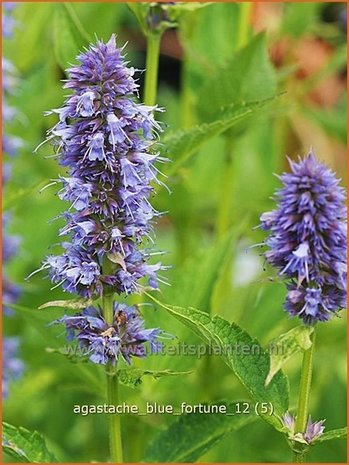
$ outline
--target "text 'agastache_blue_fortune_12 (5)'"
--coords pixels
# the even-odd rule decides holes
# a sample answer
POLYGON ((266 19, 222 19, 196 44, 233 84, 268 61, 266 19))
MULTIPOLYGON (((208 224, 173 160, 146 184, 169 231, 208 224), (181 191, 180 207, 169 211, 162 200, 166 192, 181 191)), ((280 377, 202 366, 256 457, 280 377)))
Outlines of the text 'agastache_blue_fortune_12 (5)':
MULTIPOLYGON (((159 171, 155 166, 156 161, 166 161, 154 150, 158 134, 162 129, 152 114, 159 108, 146 106, 136 101, 138 85, 133 76, 135 70, 127 65, 122 54, 122 50, 116 46, 116 39, 114 34, 107 43, 99 41, 77 57, 79 64, 67 70, 68 76, 63 88, 73 91, 61 108, 50 111, 59 116, 59 121, 48 133, 48 139, 54 144, 60 164, 67 168, 68 174, 60 179, 63 185, 58 194, 60 198, 71 202, 71 207, 63 214, 66 223, 59 234, 70 238, 62 244, 63 254, 47 256, 42 269, 48 269, 52 282, 62 286, 64 291, 79 294, 82 298, 95 299, 107 294, 133 294, 147 288, 158 289, 158 272, 166 268, 159 263, 151 264, 147 260, 158 253, 145 246, 145 239, 152 245, 152 219, 160 215, 151 205, 149 199, 154 190, 153 182, 162 183, 157 178, 159 171)), ((114 365, 120 355, 126 362, 130 362, 130 356, 145 356, 142 344, 148 340, 155 351, 157 346, 156 339, 162 332, 158 329, 146 330, 137 308, 114 303, 112 321, 107 321, 102 309, 89 307, 77 315, 63 317, 55 322, 65 323, 69 338, 76 336, 81 346, 88 349, 91 362, 105 364, 110 362, 114 365)))
POLYGON ((284 186, 276 192, 277 208, 260 216, 263 229, 270 232, 264 244, 270 248, 265 254, 266 260, 279 270, 279 276, 288 280, 287 284, 288 292, 284 309, 292 316, 298 316, 306 324, 313 324, 319 321, 327 321, 339 310, 346 307, 346 283, 347 269, 346 256, 347 250, 345 193, 334 173, 325 165, 317 160, 312 149, 307 156, 295 162, 290 160, 291 172, 282 174, 279 178, 284 186))

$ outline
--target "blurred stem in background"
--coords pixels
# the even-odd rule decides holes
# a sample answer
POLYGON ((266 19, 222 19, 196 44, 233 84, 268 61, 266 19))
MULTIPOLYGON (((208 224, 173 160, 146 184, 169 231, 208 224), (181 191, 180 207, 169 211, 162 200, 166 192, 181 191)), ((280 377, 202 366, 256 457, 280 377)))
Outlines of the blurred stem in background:
MULTIPOLYGON (((191 252, 193 232, 195 228, 195 223, 190 193, 184 179, 186 172, 185 168, 179 171, 179 178, 172 192, 172 200, 173 204, 181 205, 181 209, 175 209, 171 212, 176 236, 176 265, 180 267, 191 252)), ((192 87, 190 82, 191 74, 190 62, 185 44, 190 41, 196 26, 197 21, 195 15, 191 13, 187 13, 180 18, 178 30, 182 51, 180 75, 180 92, 179 96, 180 108, 180 128, 189 128, 195 124, 195 102, 192 87)))
POLYGON ((224 168, 222 178, 220 201, 218 208, 216 228, 217 237, 220 238, 226 233, 229 228, 232 204, 232 180, 234 176, 234 165, 233 161, 234 141, 234 131, 227 131, 225 134, 224 168))
MULTIPOLYGON (((225 134, 225 154, 221 193, 220 198, 220 202, 218 206, 218 210, 216 224, 216 233, 218 238, 220 238, 226 233, 230 226, 230 220, 232 204, 232 189, 231 187, 234 174, 233 171, 233 157, 234 147, 233 132, 228 130, 225 134)), ((239 3, 240 14, 239 12, 239 22, 236 46, 237 50, 244 47, 248 42, 250 34, 250 22, 251 10, 253 5, 249 2, 239 3)))
POLYGON ((161 33, 148 33, 147 36, 146 68, 145 82, 144 99, 144 103, 149 106, 153 106, 156 102, 157 91, 159 59, 160 53, 161 33))
POLYGON ((250 20, 251 12, 253 4, 249 2, 244 2, 239 4, 240 10, 239 27, 237 39, 237 49, 244 47, 247 43, 249 38, 250 30, 250 20))
MULTIPOLYGON (((299 391, 297 414, 295 426, 295 433, 303 433, 306 431, 309 414, 309 403, 313 363, 313 358, 315 339, 315 329, 312 336, 312 343, 310 348, 304 351, 299 391)), ((294 451, 294 456, 293 461, 296 463, 303 463, 305 460, 305 456, 306 450, 294 451)))

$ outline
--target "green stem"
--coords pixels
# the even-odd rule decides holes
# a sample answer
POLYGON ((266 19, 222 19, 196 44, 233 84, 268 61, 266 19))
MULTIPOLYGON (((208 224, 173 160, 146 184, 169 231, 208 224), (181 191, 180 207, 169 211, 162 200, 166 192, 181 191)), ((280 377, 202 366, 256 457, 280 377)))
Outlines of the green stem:
MULTIPOLYGON (((111 463, 123 463, 122 441, 121 436, 121 418, 119 414, 109 414, 109 427, 110 443, 110 447, 111 463)), ((116 374, 108 371, 107 367, 107 393, 108 405, 118 405, 118 379, 116 374)))
POLYGON ((293 456, 293 463, 304 463, 305 461, 305 453, 303 452, 298 452, 294 451, 293 456))
MULTIPOLYGON (((221 184, 222 188, 220 198, 220 203, 218 209, 216 228, 217 237, 221 237, 229 229, 232 200, 233 159, 234 133, 228 130, 224 135, 226 142, 226 150, 225 163, 223 176, 221 184)), ((244 47, 248 42, 250 31, 250 16, 252 5, 250 2, 244 2, 239 4, 240 11, 236 47, 238 49, 244 47)))
POLYGON ((234 147, 233 135, 229 130, 225 134, 225 149, 224 172, 222 177, 221 186, 220 202, 219 202, 217 215, 216 232, 218 238, 222 237, 227 231, 231 222, 232 194, 233 168, 234 165, 233 160, 233 145, 234 147))
POLYGON ((144 103, 149 106, 153 106, 156 101, 157 90, 158 76, 158 72, 160 49, 161 35, 160 33, 154 34, 149 33, 147 36, 146 68, 145 82, 144 95, 144 103))
POLYGON ((239 4, 240 8, 240 14, 238 30, 237 43, 237 49, 244 47, 248 41, 250 28, 250 17, 252 6, 252 2, 243 2, 239 4))
MULTIPOLYGON (((121 419, 119 414, 109 414, 109 428, 110 450, 110 454, 112 463, 122 463, 123 461, 121 430, 121 419)), ((109 363, 106 367, 107 387, 107 401, 108 405, 118 405, 118 379, 113 366, 109 363)), ((111 326, 113 323, 114 318, 113 303, 113 294, 105 294, 103 297, 103 312, 106 323, 111 326)))
MULTIPOLYGON (((312 377, 313 361, 313 357, 315 341, 315 329, 312 336, 312 344, 310 348, 304 352, 303 359, 300 383, 299 391, 297 415, 296 419, 295 428, 295 433, 304 433, 306 429, 309 413, 309 404, 311 381, 312 377)), ((305 451, 295 451, 294 456, 294 463, 303 463, 305 458, 305 451)))
POLYGON ((113 323, 114 318, 113 305, 113 294, 107 294, 103 296, 103 303, 102 301, 103 309, 103 313, 106 323, 111 326, 113 323))

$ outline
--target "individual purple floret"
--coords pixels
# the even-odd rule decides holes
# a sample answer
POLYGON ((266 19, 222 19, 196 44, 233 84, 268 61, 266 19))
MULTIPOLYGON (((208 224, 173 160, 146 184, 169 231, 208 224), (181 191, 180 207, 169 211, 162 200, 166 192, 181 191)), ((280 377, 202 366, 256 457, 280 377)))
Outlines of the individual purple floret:
POLYGON ((130 294, 141 290, 144 284, 154 288, 158 288, 157 272, 164 268, 159 264, 146 264, 152 253, 144 249, 143 240, 151 237, 152 230, 151 221, 160 214, 154 210, 149 201, 153 191, 153 183, 158 182, 155 161, 162 161, 154 150, 155 139, 161 128, 152 115, 156 107, 148 107, 134 101, 138 86, 133 77, 135 69, 127 67, 114 36, 106 43, 99 41, 78 57, 79 65, 71 67, 64 88, 73 91, 62 107, 51 112, 59 115, 59 122, 50 131, 48 137, 55 145, 60 163, 67 168, 68 174, 61 178, 63 187, 59 192, 59 198, 71 202, 71 209, 65 215, 66 224, 59 233, 70 238, 63 244, 64 252, 58 256, 48 256, 42 267, 47 268, 54 283, 61 284, 64 290, 86 297, 99 296, 106 286, 110 292, 130 294))
POLYGON ((129 307, 123 304, 114 303, 114 317, 112 326, 107 324, 101 312, 97 309, 93 307, 88 307, 79 314, 72 316, 66 315, 53 323, 63 323, 66 327, 68 340, 72 340, 76 337, 80 346, 89 357, 91 361, 97 364, 106 364, 109 362, 114 366, 120 357, 129 364, 131 363, 131 357, 144 357, 146 353, 145 343, 149 341, 151 353, 159 351, 160 345, 157 339, 161 332, 159 329, 144 329, 144 322, 135 306, 129 307))
POLYGON ((279 270, 279 275, 289 280, 287 285, 288 291, 285 308, 290 315, 301 317, 306 324, 313 324, 318 321, 326 321, 338 310, 346 307, 346 214, 344 190, 338 186, 339 181, 330 169, 316 160, 312 150, 304 159, 299 159, 298 163, 290 161, 291 173, 285 173, 279 177, 285 187, 276 192, 277 209, 261 216, 262 228, 271 232, 265 242, 269 249, 265 254, 267 261, 279 270))
POLYGON ((310 444, 318 439, 323 433, 325 429, 325 426, 323 426, 325 420, 318 421, 316 422, 312 422, 311 416, 309 416, 305 432, 295 433, 295 418, 287 411, 281 418, 282 423, 286 430, 289 439, 295 441, 306 444, 310 444))
POLYGON ((3 364, 2 371, 3 369, 2 382, 2 392, 3 398, 8 397, 9 391, 9 386, 12 381, 19 378, 22 374, 24 369, 24 363, 19 359, 18 354, 19 340, 15 337, 4 337, 3 340, 2 350, 3 358, 3 364))

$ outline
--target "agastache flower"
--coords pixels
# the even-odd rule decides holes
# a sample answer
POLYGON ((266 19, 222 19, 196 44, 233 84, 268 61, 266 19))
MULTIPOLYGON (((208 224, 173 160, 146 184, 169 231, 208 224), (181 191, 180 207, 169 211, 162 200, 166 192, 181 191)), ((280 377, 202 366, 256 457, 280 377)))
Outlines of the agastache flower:
MULTIPOLYGON (((71 207, 62 215, 66 221, 59 234, 67 239, 62 244, 63 252, 59 255, 48 255, 41 268, 48 269, 52 282, 67 292, 94 299, 106 294, 130 294, 139 292, 145 287, 158 288, 159 277, 158 272, 165 268, 159 263, 148 263, 149 258, 155 254, 144 242, 152 243, 152 220, 159 215, 149 202, 154 190, 153 183, 161 183, 157 178, 158 170, 155 166, 155 161, 163 161, 155 150, 155 142, 161 127, 154 119, 153 113, 158 108, 142 105, 136 101, 138 85, 133 77, 135 70, 128 67, 113 35, 107 43, 99 42, 77 57, 80 65, 70 67, 64 87, 72 91, 61 108, 55 109, 50 112, 58 115, 60 121, 48 132, 48 138, 55 146, 58 159, 68 172, 60 178, 64 187, 57 193, 61 199, 71 202, 71 207)), ((94 363, 115 365, 121 358, 129 364, 132 356, 142 357, 146 354, 144 343, 149 341, 152 351, 159 347, 156 339, 160 333, 159 329, 144 329, 144 324, 136 308, 114 303, 114 317, 112 323, 106 321, 103 309, 89 307, 74 316, 65 316, 54 322, 66 325, 69 339, 76 339, 94 363)))
MULTIPOLYGON (((20 139, 14 136, 9 132, 8 127, 9 123, 16 117, 17 113, 16 109, 10 105, 8 101, 11 95, 15 93, 17 79, 15 67, 4 57, 2 57, 2 115, 3 121, 2 144, 2 152, 5 157, 15 155, 19 147, 22 145, 20 139)), ((2 248, 3 264, 7 263, 16 253, 20 240, 17 236, 11 235, 6 231, 11 219, 9 213, 4 213, 2 223, 3 233, 2 248)), ((12 315, 12 310, 5 304, 12 304, 16 301, 20 291, 19 287, 11 282, 6 275, 7 274, 3 272, 2 281, 3 292, 2 296, 4 304, 3 309, 5 314, 12 315)), ((3 37, 12 38, 13 28, 15 23, 11 15, 11 12, 15 5, 7 2, 2 4, 3 14, 2 19, 3 33, 3 37)), ((11 164, 6 159, 3 166, 3 186, 9 180, 11 173, 11 164)))
MULTIPOLYGON (((16 109, 9 104, 9 97, 14 94, 17 82, 17 77, 15 67, 4 57, 2 57, 2 118, 3 122, 2 143, 2 152, 4 156, 11 156, 16 155, 17 150, 22 145, 20 139, 12 135, 8 130, 8 124, 16 117, 17 113, 16 109)), ((2 390, 3 398, 8 397, 10 383, 21 376, 25 366, 18 356, 19 339, 15 337, 4 337, 2 343, 3 364, 2 377, 2 390)), ((2 229, 3 227, 2 246, 3 265, 5 264, 16 254, 18 245, 20 241, 18 237, 13 235, 8 234, 7 229, 10 219, 10 215, 6 212, 3 216, 2 229)), ((14 313, 9 305, 15 303, 20 293, 20 288, 10 280, 6 274, 5 270, 3 270, 2 277, 2 292, 3 310, 5 315, 10 316, 14 313)), ((10 13, 16 4, 7 2, 2 4, 2 34, 4 38, 11 38, 13 33, 15 22, 10 13)), ((7 161, 3 166, 3 185, 9 180, 11 173, 11 165, 7 161)))
POLYGON ((157 352, 162 345, 156 340, 162 333, 158 328, 148 329, 144 329, 144 322, 135 306, 129 307, 123 304, 114 303, 113 323, 110 325, 107 324, 100 310, 93 307, 88 307, 80 313, 70 317, 66 315, 53 323, 61 323, 65 324, 67 332, 67 339, 70 341, 76 338, 84 354, 88 355, 90 360, 94 363, 99 364, 105 364, 110 363, 114 366, 120 358, 130 365, 132 357, 139 357, 143 358, 146 354, 146 350, 145 343, 149 342, 151 353, 157 352))
POLYGON ((2 3, 2 34, 3 38, 11 38, 13 34, 13 32, 16 22, 11 13, 15 7, 16 6, 14 2, 6 2, 2 3))
POLYGON ((151 254, 142 244, 144 239, 151 236, 153 218, 159 215, 150 204, 149 199, 154 189, 151 183, 158 182, 155 161, 163 161, 154 150, 154 140, 162 128, 154 119, 153 113, 157 108, 136 103, 138 85, 133 77, 135 70, 127 66, 113 36, 107 43, 99 42, 77 57, 80 64, 69 69, 64 88, 72 90, 72 94, 65 100, 64 107, 51 111, 59 115, 59 122, 50 131, 48 137, 57 148, 57 155, 61 164, 68 169, 68 175, 61 178, 64 187, 59 191, 59 197, 72 203, 70 211, 64 215, 67 224, 60 231, 60 235, 67 235, 71 238, 63 244, 64 252, 59 256, 49 256, 42 267, 49 269, 51 280, 59 285, 66 291, 89 297, 101 295, 105 286, 112 292, 129 294, 139 292, 145 284, 153 288, 158 288, 157 272, 165 268, 159 263, 148 266, 147 261, 151 254))
MULTIPOLYGON (((6 58, 2 56, 2 119, 4 128, 16 117, 17 111, 9 103, 10 96, 14 94, 16 89, 18 78, 16 69, 12 63, 6 58)), ((2 34, 3 38, 12 38, 14 27, 16 23, 11 13, 15 5, 14 3, 6 2, 2 4, 2 34)), ((22 141, 18 138, 10 134, 7 130, 3 130, 2 139, 2 153, 8 155, 15 155, 17 151, 22 145, 22 141)), ((7 179, 5 176, 5 182, 7 179)))
POLYGON ((288 412, 286 412, 281 419, 283 425, 290 440, 298 442, 305 444, 310 444, 317 440, 323 433, 325 429, 325 426, 323 426, 325 420, 314 422, 312 421, 311 416, 309 416, 305 432, 295 432, 295 418, 288 412))
POLYGON ((339 181, 330 169, 316 160, 312 150, 306 157, 296 162, 290 161, 291 173, 285 173, 279 177, 284 187, 276 192, 277 209, 271 212, 264 213, 261 217, 262 228, 271 232, 265 242, 269 249, 265 254, 266 260, 279 270, 279 276, 288 280, 287 286, 288 292, 285 304, 286 311, 292 316, 298 316, 307 324, 329 320, 331 316, 346 305, 346 215, 344 190, 338 186, 339 181))
POLYGON ((2 392, 3 398, 8 397, 9 391, 9 387, 11 382, 19 378, 22 374, 24 369, 24 365, 18 356, 18 352, 19 342, 16 337, 4 337, 2 343, 3 364, 2 371, 2 392))

